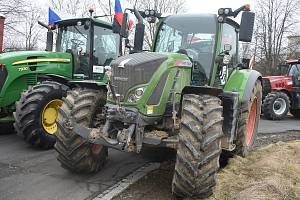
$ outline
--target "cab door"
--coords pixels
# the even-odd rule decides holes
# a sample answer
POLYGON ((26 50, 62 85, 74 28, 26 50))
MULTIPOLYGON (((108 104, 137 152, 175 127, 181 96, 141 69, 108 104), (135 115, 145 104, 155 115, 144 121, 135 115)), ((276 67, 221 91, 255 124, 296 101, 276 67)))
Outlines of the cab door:
POLYGON ((228 63, 227 64, 223 63, 221 63, 219 67, 219 71, 217 79, 219 79, 220 83, 221 86, 225 85, 231 71, 236 67, 238 60, 237 61, 238 47, 238 35, 236 29, 233 25, 227 23, 223 23, 225 24, 222 24, 222 29, 220 49, 219 52, 224 52, 225 55, 228 63))

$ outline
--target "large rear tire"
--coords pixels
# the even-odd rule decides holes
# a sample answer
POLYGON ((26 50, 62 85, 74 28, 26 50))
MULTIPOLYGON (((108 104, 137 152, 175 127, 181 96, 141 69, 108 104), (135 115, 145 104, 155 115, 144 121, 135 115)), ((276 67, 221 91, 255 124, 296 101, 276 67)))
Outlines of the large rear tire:
POLYGON ((58 153, 57 159, 65 169, 78 173, 91 173, 99 171, 103 167, 106 162, 108 154, 108 148, 101 145, 91 144, 80 136, 74 133, 72 127, 70 127, 70 119, 73 118, 75 122, 76 122, 87 127, 93 128, 97 127, 105 122, 105 117, 102 113, 102 109, 106 102, 106 92, 99 90, 97 90, 76 88, 70 91, 69 90, 67 97, 63 99, 63 105, 60 107, 57 121, 58 123, 58 130, 56 134, 57 140, 55 145, 55 149, 58 153))
POLYGON ((172 192, 179 197, 191 197, 204 198, 209 196, 212 194, 212 190, 216 183, 215 179, 215 175, 219 168, 219 159, 221 152, 222 122, 223 121, 222 114, 222 108, 220 99, 216 97, 208 95, 201 95, 187 94, 183 96, 181 126, 179 134, 179 142, 177 152, 177 156, 172 184, 172 192))
POLYGON ((52 148, 55 142, 55 137, 54 135, 57 129, 56 119, 58 112, 58 108, 62 103, 62 98, 66 96, 68 87, 56 82, 50 81, 44 81, 39 84, 32 87, 28 90, 22 93, 20 100, 16 102, 16 110, 13 114, 15 119, 14 127, 17 133, 24 136, 25 141, 35 147, 46 149, 52 148))
POLYGON ((264 117, 270 120, 280 120, 284 119, 289 111, 290 104, 290 100, 288 96, 283 92, 278 92, 272 92, 267 95, 264 100, 262 108, 263 110, 264 117))
POLYGON ((248 155, 253 149, 255 140, 257 135, 258 126, 260 118, 261 109, 262 93, 262 88, 261 83, 260 81, 256 81, 255 86, 252 91, 252 94, 249 101, 246 104, 242 105, 241 113, 238 122, 238 128, 236 142, 236 148, 234 152, 236 154, 244 157, 248 155))

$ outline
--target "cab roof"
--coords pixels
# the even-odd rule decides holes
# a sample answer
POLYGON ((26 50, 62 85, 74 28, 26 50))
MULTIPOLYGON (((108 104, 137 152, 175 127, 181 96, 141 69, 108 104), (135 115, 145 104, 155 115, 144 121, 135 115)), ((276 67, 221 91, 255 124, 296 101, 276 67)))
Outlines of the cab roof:
POLYGON ((172 27, 178 30, 185 32, 185 31, 192 32, 197 32, 201 29, 201 32, 206 32, 208 33, 215 32, 216 28, 217 20, 217 16, 213 14, 174 14, 176 15, 171 15, 166 17, 163 21, 163 23, 167 24, 172 27))
POLYGON ((100 18, 94 17, 89 18, 91 17, 78 18, 80 17, 76 18, 73 18, 61 20, 55 22, 55 24, 60 24, 58 25, 63 24, 69 25, 79 22, 77 21, 82 21, 91 20, 98 25, 103 26, 107 28, 112 28, 112 24, 108 22, 98 19, 100 18))

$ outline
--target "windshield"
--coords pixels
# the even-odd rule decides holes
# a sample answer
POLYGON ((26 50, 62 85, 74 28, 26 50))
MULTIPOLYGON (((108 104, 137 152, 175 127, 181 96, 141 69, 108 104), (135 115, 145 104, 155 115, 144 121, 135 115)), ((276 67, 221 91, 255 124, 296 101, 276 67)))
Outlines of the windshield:
POLYGON ((84 77, 88 77, 89 73, 88 67, 89 65, 89 37, 88 39, 89 32, 89 28, 84 26, 83 24, 81 25, 74 25, 64 26, 60 27, 58 36, 57 40, 56 49, 57 51, 71 53, 73 57, 74 63, 74 70, 75 74, 83 74, 84 77))
POLYGON ((85 29, 83 25, 79 26, 77 25, 73 25, 75 26, 64 26, 60 28, 59 33, 59 41, 57 45, 57 51, 67 52, 73 50, 79 50, 83 52, 87 52, 88 48, 88 29, 85 29))
POLYGON ((181 16, 172 16, 167 18, 160 27, 157 37, 155 48, 155 52, 178 52, 180 49, 180 52, 186 52, 193 61, 195 67, 196 64, 198 70, 204 74, 201 75, 205 75, 204 79, 205 78, 209 77, 213 62, 213 57, 217 24, 216 19, 214 15, 187 15, 183 17, 181 16))
POLYGON ((118 34, 113 33, 111 29, 103 28, 104 27, 95 26, 94 29, 94 58, 96 59, 93 63, 99 65, 104 66, 109 65, 112 60, 117 58, 117 57, 119 53, 119 44, 120 40, 118 34))
POLYGON ((74 73, 83 77, 87 79, 91 70, 93 70, 93 79, 98 79, 102 77, 104 73, 104 66, 109 65, 112 60, 116 58, 119 54, 119 35, 113 33, 111 29, 103 27, 95 23, 93 27, 94 27, 93 36, 93 55, 91 61, 92 63, 90 64, 90 38, 89 34, 90 30, 90 26, 86 26, 84 22, 80 23, 75 23, 78 25, 69 24, 64 26, 63 23, 59 29, 56 47, 56 51, 71 53, 74 59, 74 73), (90 69, 89 65, 93 68, 93 69, 90 69))

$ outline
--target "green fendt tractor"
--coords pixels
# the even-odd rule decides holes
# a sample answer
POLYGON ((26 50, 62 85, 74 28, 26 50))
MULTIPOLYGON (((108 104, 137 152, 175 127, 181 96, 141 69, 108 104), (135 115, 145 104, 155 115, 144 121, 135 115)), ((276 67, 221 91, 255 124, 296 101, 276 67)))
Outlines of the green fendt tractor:
POLYGON ((0 118, 1 123, 14 123, 14 127, 18 134, 24 135, 25 140, 34 146, 45 148, 49 148, 53 146, 55 142, 55 138, 54 134, 57 129, 56 119, 57 115, 57 109, 62 103, 62 97, 67 96, 67 90, 75 85, 78 80, 92 87, 106 88, 107 78, 104 71, 105 66, 109 65, 112 60, 118 57, 119 53, 120 35, 112 33, 112 25, 96 18, 91 16, 90 18, 77 18, 64 20, 56 22, 52 30, 48 27, 47 40, 47 46, 46 51, 29 51, 4 53, 0 55, 0 118), (56 51, 52 53, 53 39, 53 29, 57 29, 56 47, 56 51))
MULTIPOLYGON (((135 40, 133 53, 119 58, 112 62, 109 73, 110 77, 107 102, 104 106, 105 93, 92 88, 88 89, 74 88, 65 99, 59 110, 57 140, 55 147, 58 153, 58 160, 64 168, 76 172, 95 172, 101 169, 108 156, 107 148, 113 148, 121 151, 138 153, 145 148, 169 147, 177 150, 177 157, 172 185, 172 190, 175 195, 182 197, 205 197, 210 195, 215 184, 215 175, 219 168, 219 160, 222 150, 230 151, 243 156, 247 155, 253 147, 256 136, 259 121, 262 95, 261 74, 238 61, 238 41, 250 42, 252 37, 254 20, 254 13, 250 12, 248 6, 243 6, 233 12, 231 8, 219 9, 218 16, 212 14, 172 15, 160 20, 153 46, 153 52, 142 52, 144 25, 140 11, 133 10, 140 22, 136 25, 135 40), (237 16, 242 11, 241 24, 236 23, 232 18, 237 16)), ((127 37, 127 15, 125 14, 120 34, 127 37)))

